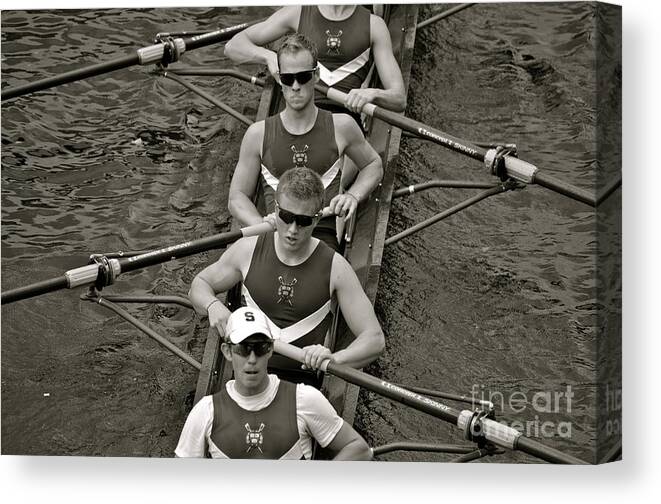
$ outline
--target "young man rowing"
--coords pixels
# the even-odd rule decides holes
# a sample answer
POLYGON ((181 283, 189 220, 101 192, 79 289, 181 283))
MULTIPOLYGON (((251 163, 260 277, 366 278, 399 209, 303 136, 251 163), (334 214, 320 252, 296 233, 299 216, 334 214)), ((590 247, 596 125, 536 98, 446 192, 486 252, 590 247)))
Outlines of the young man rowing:
POLYGON ((250 308, 239 308, 229 317, 226 330, 226 339, 220 346, 224 356, 232 364, 235 379, 228 382, 222 390, 212 396, 206 396, 197 403, 187 418, 175 452, 178 457, 205 457, 208 452, 212 458, 251 459, 311 459, 313 438, 334 456, 334 460, 371 460, 371 450, 359 434, 337 414, 326 398, 316 389, 306 385, 287 382, 267 372, 267 364, 273 353, 273 339, 266 316, 258 310, 250 308))
MULTIPOLYGON (((292 168, 283 174, 275 194, 275 214, 276 232, 256 237, 243 238, 230 247, 216 262, 199 273, 192 282, 189 297, 197 312, 204 315, 208 314, 210 326, 214 327, 223 335, 230 312, 216 296, 242 281, 242 294, 247 306, 264 311, 274 336, 304 349, 306 368, 315 369, 328 357, 334 362, 360 368, 375 360, 384 349, 384 337, 372 306, 349 263, 318 239, 312 237, 312 230, 321 217, 324 197, 324 189, 320 177, 309 168, 292 168), (333 353, 322 345, 332 321, 331 302, 332 297, 337 297, 337 303, 349 328, 356 338, 347 348, 333 353)), ((300 370, 300 364, 276 355, 271 362, 273 367, 290 371, 300 370)))
MULTIPOLYGON (((237 63, 259 63, 267 65, 271 74, 278 80, 278 72, 283 72, 275 53, 263 46, 289 33, 298 32, 307 36, 319 49, 321 80, 327 85, 348 94, 345 106, 358 114, 366 103, 372 103, 399 112, 404 111, 406 104, 406 93, 400 69, 393 55, 391 39, 388 29, 382 18, 369 12, 365 7, 354 5, 304 5, 283 7, 264 21, 250 27, 233 37, 225 46, 225 55, 237 63), (368 75, 373 61, 384 89, 366 87, 368 75)), ((320 99, 320 106, 334 110, 334 103, 320 99)))
MULTIPOLYGON (((357 124, 347 114, 332 114, 314 105, 314 85, 318 78, 316 47, 306 38, 298 33, 285 38, 278 52, 282 90, 286 106, 282 112, 252 125, 248 128, 242 141, 239 158, 229 190, 229 211, 243 225, 251 225, 264 220, 252 201, 258 183, 262 186, 267 214, 274 211, 274 195, 281 175, 291 167, 309 167, 321 177, 325 191, 325 206, 329 206, 333 214, 342 216, 347 220, 355 213, 359 202, 367 198, 380 181, 383 174, 381 159, 365 138, 357 124), (347 191, 340 193, 344 154, 359 168, 359 173, 347 191)), ((338 246, 335 216, 321 219, 313 234, 336 250, 338 246)))

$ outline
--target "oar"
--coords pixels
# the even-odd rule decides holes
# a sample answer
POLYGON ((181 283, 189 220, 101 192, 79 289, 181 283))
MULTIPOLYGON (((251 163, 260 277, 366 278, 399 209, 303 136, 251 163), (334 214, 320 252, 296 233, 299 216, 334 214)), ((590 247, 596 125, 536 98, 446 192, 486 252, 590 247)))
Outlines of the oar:
POLYGON ((166 63, 176 60, 182 53, 227 40, 256 22, 245 23, 211 32, 184 38, 178 38, 156 44, 139 49, 131 54, 101 63, 74 70, 19 86, 2 90, 1 95, 2 101, 34 92, 51 88, 63 84, 68 83, 137 65, 146 65, 161 62, 166 52, 177 55, 175 59, 169 59, 166 63))
MULTIPOLYGON (((94 254, 95 263, 67 271, 61 276, 4 292, 1 296, 1 304, 7 304, 39 295, 64 289, 91 285, 100 281, 103 286, 110 285, 121 274, 172 260, 223 247, 244 237, 260 235, 274 230, 270 223, 265 222, 236 230, 219 234, 127 257, 111 258, 94 254)), ((327 217, 333 214, 328 206, 322 210, 322 216, 327 217)))
MULTIPOLYGON (((494 420, 477 416, 474 411, 466 410, 460 411, 411 391, 347 366, 336 364, 326 360, 321 367, 323 371, 339 377, 348 382, 362 387, 445 421, 454 424, 465 433, 468 439, 473 440, 483 439, 501 447, 524 452, 552 463, 573 464, 588 464, 585 461, 569 455, 524 436, 517 430, 494 420)), ((274 346, 276 352, 304 364, 304 353, 302 349, 276 339, 274 346)))
MULTIPOLYGON (((382 120, 392 125, 484 163, 487 167, 491 168, 498 156, 496 149, 485 149, 469 142, 404 116, 369 103, 363 107, 362 112, 368 115, 382 120)), ((568 184, 556 178, 540 172, 536 166, 512 156, 505 155, 503 158, 506 175, 521 182, 529 184, 534 183, 591 206, 596 206, 596 198, 588 191, 568 184)), ((347 97, 345 93, 318 83, 316 89, 335 102, 344 105, 347 97)))
POLYGON ((206 251, 220 248, 234 242, 243 237, 259 235, 273 230, 271 224, 266 222, 236 230, 186 242, 126 258, 115 258, 102 260, 101 264, 95 263, 67 271, 62 276, 4 292, 1 296, 1 304, 6 304, 43 294, 60 290, 95 284, 98 278, 104 279, 104 275, 109 280, 106 285, 110 284, 120 274, 206 251))

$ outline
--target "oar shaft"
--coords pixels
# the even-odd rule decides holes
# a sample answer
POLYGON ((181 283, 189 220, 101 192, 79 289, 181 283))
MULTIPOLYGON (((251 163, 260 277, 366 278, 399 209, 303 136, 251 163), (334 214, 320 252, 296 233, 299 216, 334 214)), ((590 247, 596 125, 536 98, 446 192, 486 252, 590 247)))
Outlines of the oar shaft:
POLYGON ((121 273, 125 273, 171 260, 185 257, 224 246, 237 240, 243 236, 242 231, 237 230, 175 245, 152 251, 133 257, 117 259, 121 273))
POLYGON ((245 23, 202 34, 189 37, 183 39, 187 51, 193 50, 220 42, 228 40, 251 25, 261 21, 261 20, 245 23))
POLYGON ((591 206, 596 206, 597 201, 595 195, 586 190, 575 187, 547 174, 537 171, 534 176, 533 182, 537 184, 552 190, 557 193, 562 194, 575 200, 582 202, 591 206))
MULTIPOLYGON (((126 258, 108 260, 112 276, 116 277, 121 274, 174 259, 185 257, 198 253, 223 247, 243 237, 254 236, 265 233, 273 229, 269 223, 265 222, 237 230, 171 246, 126 258)), ((100 268, 99 264, 92 264, 68 271, 62 276, 2 293, 2 304, 7 304, 12 302, 63 289, 91 285, 97 281, 100 268)))
POLYGON ((428 25, 438 21, 458 12, 470 6, 474 5, 474 3, 463 3, 465 4, 460 4, 443 12, 425 20, 419 23, 416 28, 419 29, 426 27, 428 25))
MULTIPOLYGON (((472 432, 477 427, 473 424, 475 412, 468 410, 460 411, 406 389, 347 366, 325 361, 321 366, 321 370, 339 377, 350 383, 360 386, 418 410, 455 425, 463 430, 472 432)), ((520 450, 550 462, 574 464, 587 464, 582 460, 565 454, 531 439, 526 438, 514 429, 508 426, 484 417, 480 425, 481 434, 487 440, 498 446, 520 450)), ((273 343, 275 352, 302 363, 304 362, 304 353, 302 349, 282 341, 277 340, 273 343)))
MULTIPOLYGON (((382 120, 387 123, 443 146, 454 151, 487 164, 496 156, 496 149, 486 150, 479 146, 394 112, 382 108, 370 103, 364 106, 362 112, 368 115, 382 120)), ((596 198, 587 191, 565 183, 553 177, 540 173, 536 166, 512 156, 504 156, 506 174, 510 177, 525 183, 535 183, 576 200, 592 206, 596 205, 596 198)), ((317 83, 316 89, 335 102, 344 105, 347 95, 337 90, 317 83)))
MULTIPOLYGON (((384 109, 373 104, 368 104, 363 108, 363 112, 368 115, 382 120, 401 129, 429 139, 434 142, 473 158, 483 162, 486 154, 486 150, 476 145, 409 118, 403 115, 384 109)), ((347 97, 345 93, 318 83, 316 89, 334 101, 340 104, 344 104, 347 97)))
POLYGON ((67 276, 61 276, 22 287, 3 292, 1 295, 1 304, 7 304, 24 299, 51 292, 57 291, 68 287, 67 276))
POLYGON ((560 451, 542 444, 533 439, 522 436, 515 441, 515 448, 528 454, 553 463, 564 464, 584 465, 589 464, 583 460, 564 453, 560 451))
POLYGON ((35 92, 51 88, 60 85, 92 77, 139 64, 139 58, 137 53, 135 53, 109 61, 74 70, 61 74, 3 90, 1 96, 2 101, 35 92))
MULTIPOLYGON (((165 43, 161 43, 139 49, 133 53, 113 60, 88 66, 19 86, 2 90, 1 96, 2 100, 14 98, 30 93, 47 89, 60 85, 122 69, 137 65, 143 65, 157 63, 162 59, 165 49, 165 43)), ((250 22, 191 37, 174 39, 180 53, 227 40, 250 25, 250 22)))
POLYGON ((483 162, 485 157, 486 149, 434 128, 391 111, 375 106, 371 115, 403 130, 412 132, 433 142, 477 160, 483 162))
MULTIPOLYGON (((443 420, 456 424, 459 418, 460 411, 423 396, 374 377, 356 369, 327 361, 322 364, 322 370, 339 377, 350 383, 363 387, 432 415, 443 420)), ((276 339, 274 343, 274 350, 280 354, 302 363, 304 362, 304 351, 300 348, 276 339)))

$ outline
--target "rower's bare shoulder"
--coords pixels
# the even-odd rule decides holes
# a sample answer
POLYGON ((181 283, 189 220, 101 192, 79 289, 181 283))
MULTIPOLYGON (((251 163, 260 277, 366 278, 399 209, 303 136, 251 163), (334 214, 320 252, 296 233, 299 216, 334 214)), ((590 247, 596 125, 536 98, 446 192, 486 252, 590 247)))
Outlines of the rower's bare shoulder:
POLYGON ((362 132, 352 117, 346 113, 332 113, 335 131, 348 140, 355 136, 362 136, 362 132))
POLYGON ((265 121, 261 120, 253 123, 247 129, 244 135, 244 142, 247 140, 254 141, 263 139, 265 128, 265 121))
POLYGON ((237 246, 237 251, 242 252, 248 252, 252 253, 256 245, 259 235, 255 235, 257 236, 252 236, 244 237, 235 242, 235 246, 237 246))
POLYGON ((374 14, 370 14, 370 28, 372 43, 373 45, 375 41, 384 40, 390 41, 390 34, 387 26, 383 18, 374 14))
POLYGON ((346 279, 348 276, 355 275, 355 273, 349 262, 339 253, 335 252, 333 258, 331 268, 331 277, 334 282, 340 282, 346 279))
POLYGON ((247 129, 243 137, 241 145, 241 156, 248 159, 246 156, 254 156, 261 155, 261 150, 264 137, 265 127, 265 121, 259 121, 250 125, 247 129))
POLYGON ((220 261, 227 255, 226 259, 237 265, 237 266, 245 262, 246 258, 251 258, 257 242, 258 236, 250 236, 241 238, 228 248, 225 253, 221 257, 220 261))
POLYGON ((278 19, 281 24, 286 27, 295 32, 298 28, 300 17, 301 9, 301 5, 291 5, 289 6, 285 6, 280 9, 272 16, 278 15, 278 19))

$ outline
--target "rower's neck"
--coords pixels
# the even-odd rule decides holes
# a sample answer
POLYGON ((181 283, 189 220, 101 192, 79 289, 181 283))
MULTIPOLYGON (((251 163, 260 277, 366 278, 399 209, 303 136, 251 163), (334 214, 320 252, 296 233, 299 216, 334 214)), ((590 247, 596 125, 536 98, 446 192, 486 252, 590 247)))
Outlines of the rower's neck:
POLYGON ((288 250, 281 246, 277 231, 274 235, 274 242, 276 254, 279 260, 287 266, 297 266, 305 262, 314 252, 318 241, 317 239, 310 239, 306 245, 295 251, 288 250))
POLYGON ((329 20, 334 21, 341 21, 346 19, 350 17, 356 9, 357 5, 318 5, 318 8, 323 17, 329 20))
POLYGON ((280 115, 283 125, 288 132, 294 135, 301 135, 307 133, 313 128, 317 118, 318 112, 318 107, 311 101, 310 105, 301 110, 296 110, 286 107, 280 115))

